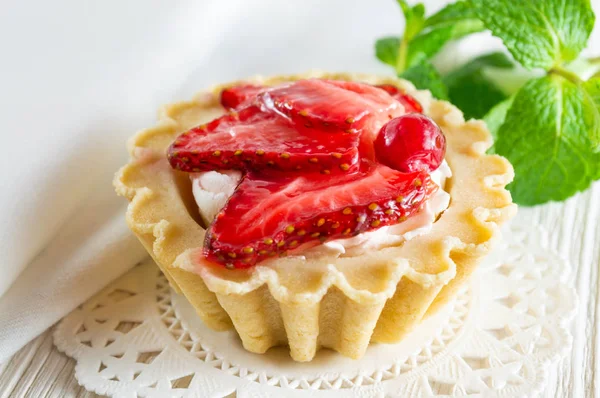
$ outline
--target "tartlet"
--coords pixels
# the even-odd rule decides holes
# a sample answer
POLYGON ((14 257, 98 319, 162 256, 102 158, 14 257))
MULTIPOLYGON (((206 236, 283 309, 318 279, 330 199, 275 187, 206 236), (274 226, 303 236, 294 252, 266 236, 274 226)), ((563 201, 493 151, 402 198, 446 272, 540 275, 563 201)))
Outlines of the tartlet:
POLYGON ((390 343, 397 342, 426 316, 434 312, 452 297, 499 237, 500 225, 512 217, 517 209, 505 187, 513 178, 512 166, 503 157, 485 154, 493 141, 483 121, 464 121, 462 113, 448 102, 433 99, 428 91, 418 91, 408 81, 379 76, 312 72, 308 74, 250 79, 254 83, 269 86, 311 77, 393 85, 418 99, 425 114, 432 118, 444 132, 447 141, 446 158, 454 177, 445 185, 451 196, 451 203, 428 232, 396 246, 349 257, 322 256, 317 258, 285 257, 262 262, 249 269, 226 269, 201 260, 205 232, 194 201, 188 176, 170 166, 166 156, 166 150, 179 134, 225 113, 219 102, 219 95, 223 89, 239 82, 222 85, 197 95, 193 100, 169 105, 160 110, 158 126, 138 132, 128 143, 131 161, 116 174, 114 182, 117 193, 130 201, 126 217, 128 224, 168 279, 173 289, 186 297, 206 324, 216 330, 236 329, 246 350, 261 354, 273 346, 289 345, 292 358, 298 361, 310 361, 320 347, 327 347, 353 358, 361 358, 370 342, 390 343))

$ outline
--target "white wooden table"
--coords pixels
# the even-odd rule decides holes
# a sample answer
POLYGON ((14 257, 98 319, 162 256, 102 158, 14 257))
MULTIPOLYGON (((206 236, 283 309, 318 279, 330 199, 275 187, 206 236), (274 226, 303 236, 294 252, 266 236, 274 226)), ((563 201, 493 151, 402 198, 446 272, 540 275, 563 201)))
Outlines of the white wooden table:
MULTIPOLYGON (((534 222, 541 223, 550 231, 551 243, 561 255, 571 259, 573 270, 572 278, 579 296, 579 309, 571 328, 574 339, 573 347, 569 355, 555 366, 549 374, 544 396, 548 398, 561 397, 600 397, 600 203, 600 181, 589 190, 565 203, 542 206, 532 209, 522 209, 517 217, 528 217, 534 222)), ((39 398, 48 397, 97 397, 80 387, 74 377, 75 362, 57 350, 52 344, 52 330, 50 329, 23 348, 9 361, 0 366, 0 398, 25 397, 39 398)))

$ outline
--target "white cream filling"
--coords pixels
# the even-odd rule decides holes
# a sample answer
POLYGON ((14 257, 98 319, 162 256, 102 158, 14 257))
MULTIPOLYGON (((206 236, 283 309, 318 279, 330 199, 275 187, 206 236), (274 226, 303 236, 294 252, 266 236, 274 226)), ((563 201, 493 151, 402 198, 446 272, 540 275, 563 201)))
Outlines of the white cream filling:
MULTIPOLYGON (((445 160, 438 169, 431 173, 431 178, 440 188, 425 203, 422 210, 405 221, 396 225, 386 226, 373 231, 366 232, 350 238, 332 240, 303 250, 301 246, 297 251, 302 257, 316 257, 325 255, 350 256, 356 256, 370 250, 375 250, 385 247, 394 246, 418 236, 429 232, 438 215, 449 207, 450 195, 445 189, 446 180, 452 176, 452 171, 445 160)), ((211 222, 233 193, 241 178, 241 171, 210 171, 191 174, 193 194, 201 216, 206 225, 211 222)))
POLYGON ((191 174, 192 186, 192 191, 202 219, 205 225, 209 225, 218 213, 224 206, 229 198, 234 192, 243 175, 240 171, 232 170, 228 171, 212 171, 196 173, 191 174))

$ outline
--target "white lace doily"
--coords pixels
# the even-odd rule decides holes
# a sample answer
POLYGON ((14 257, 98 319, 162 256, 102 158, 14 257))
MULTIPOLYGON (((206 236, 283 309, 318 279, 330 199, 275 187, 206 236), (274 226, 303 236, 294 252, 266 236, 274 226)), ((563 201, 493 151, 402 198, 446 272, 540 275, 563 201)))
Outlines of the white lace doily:
POLYGON ((285 348, 273 349, 263 356, 246 352, 234 332, 214 332, 204 326, 186 300, 171 291, 166 280, 151 261, 138 266, 62 320, 55 330, 54 337, 56 346, 77 361, 76 376, 80 384, 90 391, 116 397, 270 397, 420 397, 441 396, 532 397, 542 389, 548 367, 570 348, 571 337, 565 326, 574 313, 576 296, 568 280, 568 264, 548 248, 545 231, 513 225, 504 235, 504 242, 479 269, 467 287, 449 305, 427 320, 398 345, 372 344, 362 360, 351 360, 329 350, 321 350, 311 363, 293 363, 285 348))

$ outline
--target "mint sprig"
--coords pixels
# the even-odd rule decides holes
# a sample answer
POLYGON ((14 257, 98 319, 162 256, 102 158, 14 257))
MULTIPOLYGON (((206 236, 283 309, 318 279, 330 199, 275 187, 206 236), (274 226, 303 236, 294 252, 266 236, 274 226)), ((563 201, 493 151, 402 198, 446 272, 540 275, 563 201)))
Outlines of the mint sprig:
POLYGON ((600 59, 581 60, 577 58, 586 44, 593 27, 595 19, 589 0, 459 0, 427 18, 421 4, 410 6, 405 0, 398 0, 407 21, 404 37, 389 37, 376 41, 376 53, 379 59, 393 67, 398 75, 412 81, 417 87, 430 89, 435 97, 450 100, 462 110, 466 118, 484 118, 496 142, 490 151, 507 157, 515 167, 516 177, 509 187, 517 204, 528 205, 563 200, 588 187, 593 180, 600 179, 600 72, 585 81, 579 76, 586 76, 579 68, 583 64, 600 64, 600 59), (499 68, 513 72, 519 80, 512 60, 500 53, 484 55, 443 76, 433 66, 432 59, 448 42, 487 28, 502 40, 515 61, 527 69, 534 70, 525 84, 521 83, 507 91, 505 82, 497 82, 489 72, 499 68))
POLYGON ((447 6, 435 14, 427 18, 424 17, 425 11, 423 4, 419 3, 412 7, 404 0, 397 0, 405 18, 405 29, 402 37, 393 36, 380 39, 375 43, 376 56, 383 62, 393 66, 398 74, 412 67, 420 64, 424 60, 434 56, 450 41, 485 29, 484 24, 476 17, 472 8, 464 2, 458 2, 447 6))
POLYGON ((447 99, 447 89, 438 72, 428 60, 434 56, 450 41, 484 29, 483 23, 475 17, 473 10, 463 2, 451 4, 429 18, 424 17, 425 9, 422 3, 411 6, 404 0, 397 0, 405 18, 406 26, 402 37, 392 36, 379 39, 375 45, 375 53, 378 59, 394 68, 397 75, 412 81, 418 89, 429 89, 433 95, 441 99, 447 99))
POLYGON ((544 68, 547 76, 529 81, 516 94, 514 100, 506 112, 506 119, 498 129, 493 151, 508 158, 514 166, 516 174, 514 182, 509 186, 515 200, 520 204, 532 205, 553 201, 561 201, 586 188, 599 176, 600 158, 598 154, 600 131, 600 116, 597 99, 600 91, 594 81, 584 82, 579 76, 568 70, 568 64, 576 58, 585 46, 593 27, 595 18, 589 0, 551 0, 515 2, 507 0, 468 0, 474 11, 496 37, 501 38, 513 57, 526 68, 544 68))

